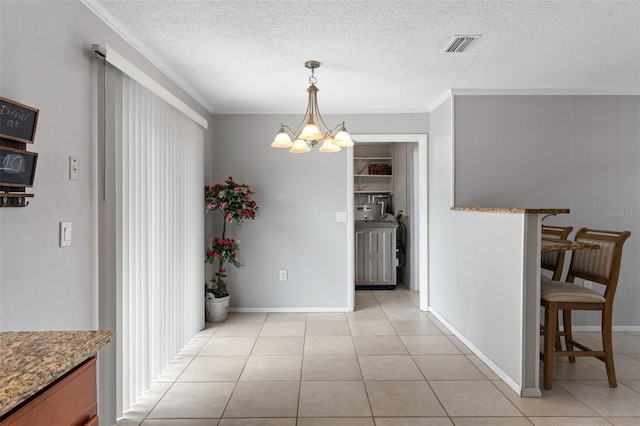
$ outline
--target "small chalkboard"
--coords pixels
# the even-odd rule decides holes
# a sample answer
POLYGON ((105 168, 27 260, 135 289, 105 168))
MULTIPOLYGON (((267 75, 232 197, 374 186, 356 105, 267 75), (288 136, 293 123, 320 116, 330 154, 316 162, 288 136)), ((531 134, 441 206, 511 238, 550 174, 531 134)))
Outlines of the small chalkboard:
POLYGON ((39 110, 34 108, 0 96, 0 137, 26 143, 34 143, 36 129, 39 110))
POLYGON ((23 187, 31 187, 33 184, 38 154, 33 152, 6 147, 0 147, 0 186, 23 187))

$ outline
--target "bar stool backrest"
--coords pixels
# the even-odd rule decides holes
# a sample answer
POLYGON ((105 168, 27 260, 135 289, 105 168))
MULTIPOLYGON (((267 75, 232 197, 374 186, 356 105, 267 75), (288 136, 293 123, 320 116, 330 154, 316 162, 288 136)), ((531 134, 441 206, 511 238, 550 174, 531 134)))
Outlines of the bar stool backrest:
MULTIPOLYGON (((559 281, 561 278, 564 265, 566 251, 544 251, 541 256, 541 268, 548 270, 553 272, 552 280, 559 281)), ((573 229, 571 226, 563 227, 547 225, 542 225, 541 236, 546 239, 556 239, 567 240, 569 235, 573 229)))
POLYGON ((600 249, 590 250, 577 250, 573 253, 567 278, 567 282, 574 282, 574 278, 580 278, 607 286, 604 296, 608 303, 612 303, 619 276, 623 245, 627 238, 632 234, 628 231, 611 231, 582 228, 577 231, 574 240, 579 243, 594 244, 599 245, 600 249))

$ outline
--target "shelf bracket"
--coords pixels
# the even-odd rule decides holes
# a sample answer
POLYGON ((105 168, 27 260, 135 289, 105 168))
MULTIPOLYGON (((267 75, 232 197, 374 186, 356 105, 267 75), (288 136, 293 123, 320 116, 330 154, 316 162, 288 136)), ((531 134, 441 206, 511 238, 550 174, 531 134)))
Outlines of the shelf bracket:
POLYGON ((27 194, 5 193, 0 193, 0 207, 26 207, 30 203, 25 199, 28 197, 33 197, 33 194, 27 194))

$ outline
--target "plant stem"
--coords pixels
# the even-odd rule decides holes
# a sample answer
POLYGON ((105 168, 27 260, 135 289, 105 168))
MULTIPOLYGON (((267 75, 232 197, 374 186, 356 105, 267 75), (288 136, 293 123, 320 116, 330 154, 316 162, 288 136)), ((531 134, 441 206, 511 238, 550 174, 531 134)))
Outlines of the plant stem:
MULTIPOLYGON (((222 237, 220 238, 224 239, 225 238, 226 230, 226 218, 224 217, 224 213, 222 213, 223 215, 223 224, 222 237)), ((221 280, 223 265, 223 263, 221 259, 219 262, 219 272, 218 270, 219 275, 218 276, 219 280, 221 280)))

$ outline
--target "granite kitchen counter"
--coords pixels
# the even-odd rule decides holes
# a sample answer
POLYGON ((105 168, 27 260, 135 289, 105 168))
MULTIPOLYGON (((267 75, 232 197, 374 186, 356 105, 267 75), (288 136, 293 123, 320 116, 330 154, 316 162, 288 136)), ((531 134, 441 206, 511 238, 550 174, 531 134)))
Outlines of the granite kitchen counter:
POLYGON ((591 244, 582 242, 578 242, 566 240, 556 239, 549 239, 541 238, 541 251, 568 251, 583 250, 585 249, 596 250, 601 248, 598 244, 591 244))
POLYGON ((112 331, 42 331, 40 332, 0 332, 0 418, 60 378, 80 364, 96 355, 98 351, 112 341, 112 331))
POLYGON ((485 212, 502 213, 515 213, 538 214, 566 214, 570 213, 570 210, 566 208, 514 208, 492 207, 463 207, 455 206, 450 208, 453 211, 485 212))

